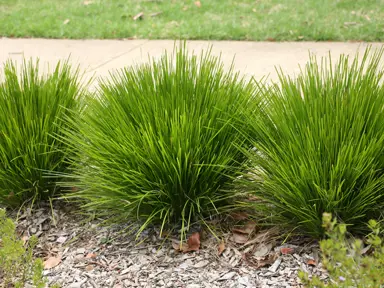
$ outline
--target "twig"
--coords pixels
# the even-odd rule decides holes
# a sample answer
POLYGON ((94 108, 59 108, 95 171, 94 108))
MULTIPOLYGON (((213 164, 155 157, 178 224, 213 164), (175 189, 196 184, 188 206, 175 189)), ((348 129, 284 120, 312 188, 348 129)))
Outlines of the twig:
POLYGON ((160 12, 151 13, 150 15, 151 17, 155 17, 163 13, 163 12, 160 11, 160 12))

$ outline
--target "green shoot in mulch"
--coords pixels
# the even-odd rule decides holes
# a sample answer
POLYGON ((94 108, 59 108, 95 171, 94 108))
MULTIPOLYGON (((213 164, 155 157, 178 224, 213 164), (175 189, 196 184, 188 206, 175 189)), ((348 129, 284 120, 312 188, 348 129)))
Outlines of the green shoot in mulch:
POLYGON ((384 247, 380 228, 380 224, 373 220, 369 221, 368 227, 371 232, 367 237, 367 243, 370 248, 368 251, 363 251, 363 242, 358 239, 350 242, 346 237, 347 226, 344 224, 337 224, 336 219, 332 220, 332 215, 325 213, 323 217, 324 225, 328 239, 320 241, 320 245, 322 253, 322 263, 329 273, 329 278, 326 283, 322 281, 317 277, 310 278, 306 273, 300 272, 300 278, 307 287, 327 287, 336 288, 359 287, 370 288, 383 287, 384 283, 384 247))
POLYGON ((24 63, 20 75, 13 63, 7 62, 3 72, 4 80, 0 85, 0 204, 7 206, 16 206, 21 204, 25 201, 31 201, 50 198, 55 191, 58 177, 46 174, 66 172, 68 165, 66 161, 69 148, 55 138, 63 136, 66 121, 64 117, 73 117, 74 114, 69 112, 78 110, 80 106, 78 98, 80 90, 79 86, 77 72, 72 73, 67 63, 58 64, 52 74, 44 76, 39 75, 38 63, 24 63))
POLYGON ((164 0, 115 0, 111 1, 97 0, 41 0, 37 1, 25 0, 0 0, 0 36, 19 37, 74 38, 139 38, 162 39, 195 39, 284 41, 288 40, 299 41, 324 41, 328 40, 339 41, 351 40, 370 41, 384 41, 384 0, 291 0, 287 1, 277 0, 245 0, 241 1, 225 0, 182 0, 178 1, 164 0), (138 13, 144 13, 141 18, 133 19, 138 13))
POLYGON ((26 287, 25 284, 33 284, 33 287, 40 288, 45 287, 45 281, 43 278, 43 263, 41 259, 33 259, 33 250, 39 240, 34 236, 31 237, 26 244, 16 235, 15 229, 15 225, 12 220, 6 217, 4 209, 0 209, 0 287, 13 287, 18 288, 26 287))
POLYGON ((319 65, 314 57, 304 70, 295 80, 281 74, 279 84, 261 89, 266 103, 262 113, 258 113, 247 122, 252 130, 256 152, 249 152, 250 162, 249 168, 255 174, 251 181, 246 183, 247 188, 263 201, 255 202, 256 210, 275 223, 288 224, 316 237, 324 233, 322 225, 322 213, 330 212, 350 227, 350 231, 356 233, 364 233, 368 219, 378 219, 383 208, 384 192, 384 94, 382 61, 383 49, 370 54, 368 49, 360 62, 357 56, 352 61, 343 55, 335 66, 328 59, 324 59, 319 65))
POLYGON ((158 61, 139 66, 127 68, 111 76, 110 81, 102 81, 97 95, 93 98, 88 99, 87 108, 80 121, 78 134, 68 133, 69 142, 77 148, 77 156, 73 158, 74 170, 73 175, 78 181, 77 185, 80 191, 70 195, 87 201, 84 207, 89 208, 99 215, 104 214, 109 216, 115 221, 124 221, 128 218, 142 218, 145 222, 142 228, 153 222, 159 222, 164 225, 181 221, 183 234, 193 222, 202 220, 208 216, 217 214, 227 209, 231 199, 237 196, 236 192, 227 190, 227 185, 239 172, 245 158, 237 146, 250 147, 242 138, 239 132, 243 126, 238 122, 258 101, 252 98, 254 87, 231 71, 225 72, 219 59, 207 53, 200 56, 188 56, 185 48, 181 48, 173 55, 165 55, 158 61))

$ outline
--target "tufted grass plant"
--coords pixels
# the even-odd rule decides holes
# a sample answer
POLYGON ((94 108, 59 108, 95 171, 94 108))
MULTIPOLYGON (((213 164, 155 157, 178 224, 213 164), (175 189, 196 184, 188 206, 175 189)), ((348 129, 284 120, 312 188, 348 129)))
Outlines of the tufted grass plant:
POLYGON ((245 183, 246 188, 253 192, 261 201, 256 202, 256 210, 262 214, 273 223, 277 223, 300 229, 308 234, 316 237, 323 235, 322 218, 323 213, 330 212, 340 221, 348 225, 351 232, 364 233, 368 219, 378 219, 382 211, 384 198, 384 122, 383 49, 372 52, 369 48, 360 60, 357 55, 353 60, 343 55, 334 66, 330 58, 325 58, 319 63, 314 56, 304 70, 294 79, 280 73, 279 83, 261 89, 265 103, 262 111, 248 120, 252 133, 248 135, 257 149, 248 153, 252 180, 245 183))
POLYGON ((67 62, 59 63, 51 74, 39 75, 39 64, 32 61, 27 62, 23 61, 20 74, 14 63, 8 62, 4 65, 3 80, 0 84, 0 205, 14 207, 26 201, 38 201, 51 197, 57 189, 56 183, 60 177, 51 175, 67 172, 68 164, 66 160, 69 146, 56 139, 65 131, 66 122, 65 118, 69 117, 73 118, 75 114, 69 111, 77 111, 80 107, 79 95, 81 90, 78 79, 78 71, 72 72, 67 62))
POLYGON ((134 218, 145 219, 139 233, 148 225, 157 222, 163 227, 169 223, 178 223, 182 225, 181 234, 188 229, 190 224, 220 213, 228 209, 237 194, 227 190, 227 185, 239 172, 245 160, 244 155, 236 146, 250 147, 238 131, 241 119, 257 102, 254 96, 254 87, 231 70, 226 73, 219 57, 211 56, 210 52, 199 55, 189 55, 185 47, 176 48, 173 54, 164 55, 160 60, 122 70, 112 75, 109 80, 102 80, 96 96, 88 101, 88 106, 80 122, 79 134, 69 134, 70 143, 78 148, 78 154, 74 159, 74 175, 79 192, 72 193, 69 197, 87 201, 84 207, 94 211, 98 215, 106 215, 116 222, 134 218))

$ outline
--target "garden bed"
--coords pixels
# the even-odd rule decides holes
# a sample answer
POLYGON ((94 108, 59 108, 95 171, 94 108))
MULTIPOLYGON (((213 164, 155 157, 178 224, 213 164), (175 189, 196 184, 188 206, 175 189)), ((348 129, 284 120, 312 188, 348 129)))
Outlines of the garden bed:
POLYGON ((17 228, 18 232, 25 237, 38 234, 39 242, 34 254, 45 259, 45 265, 53 267, 44 271, 50 285, 59 284, 63 287, 183 287, 193 288, 202 287, 302 287, 296 273, 301 270, 308 271, 310 275, 315 274, 325 279, 327 275, 318 261, 318 244, 307 239, 291 240, 290 244, 281 245, 281 239, 277 241, 270 237, 267 230, 252 234, 250 240, 255 242, 251 245, 238 244, 232 240, 232 231, 222 235, 225 240, 225 249, 219 256, 218 249, 220 244, 216 238, 208 234, 202 239, 199 251, 184 253, 175 250, 173 243, 177 238, 177 234, 166 237, 159 237, 160 227, 152 227, 143 231, 141 238, 137 240, 134 234, 122 233, 130 224, 107 228, 100 225, 102 219, 90 220, 86 217, 77 214, 77 207, 69 208, 68 204, 63 202, 54 202, 53 211, 49 204, 33 210, 29 209, 19 217, 17 228), (264 261, 269 264, 259 268, 255 267, 260 261, 262 266, 264 261), (269 258, 277 258, 268 262, 269 258))
POLYGON ((314 57, 294 80, 280 73, 279 82, 268 86, 243 78, 232 70, 226 72, 220 58, 211 56, 209 51, 198 56, 188 54, 184 45, 157 61, 124 69, 100 81, 96 92, 90 92, 79 83, 78 70, 73 73, 67 62, 57 66, 53 74, 41 78, 35 63, 24 64, 20 77, 11 61, 4 66, 5 81, 0 86, 0 205, 16 212, 17 234, 13 221, 7 218, 6 210, 0 209, 0 273, 5 287, 19 287, 33 282, 36 288, 44 287, 43 274, 50 287, 125 287, 295 287, 301 285, 298 277, 310 287, 376 287, 384 283, 384 255, 382 223, 370 219, 382 220, 384 201, 384 111, 384 70, 380 67, 384 48, 371 53, 368 48, 361 60, 357 57, 352 61, 342 55, 335 66, 323 59, 320 64, 314 57), (319 245, 301 235, 322 240, 319 245), (351 242, 347 231, 360 239, 351 242), (323 256, 319 261, 319 246, 323 256))

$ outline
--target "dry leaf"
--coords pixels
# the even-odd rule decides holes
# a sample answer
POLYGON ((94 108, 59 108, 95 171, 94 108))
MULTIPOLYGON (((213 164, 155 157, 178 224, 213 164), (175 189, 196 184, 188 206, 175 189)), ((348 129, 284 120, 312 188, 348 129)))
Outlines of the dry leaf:
POLYGON ((218 249, 218 254, 219 256, 223 253, 226 248, 224 241, 223 241, 219 244, 218 249))
POLYGON ((256 223, 252 221, 249 221, 247 224, 239 228, 233 228, 232 231, 238 233, 250 235, 255 229, 256 227, 256 223))
POLYGON ((144 15, 144 14, 145 13, 141 12, 139 13, 133 17, 134 22, 135 21, 139 19, 142 20, 142 19, 144 15))
POLYGON ((277 255, 275 254, 271 254, 269 255, 262 260, 258 260, 257 263, 258 261, 257 269, 263 267, 268 266, 274 263, 277 258, 277 255))
POLYGON ((307 262, 307 265, 316 266, 317 265, 315 260, 311 259, 310 258, 307 262))
POLYGON ((87 0, 85 0, 83 3, 83 5, 87 6, 93 3, 93 1, 87 0))
POLYGON ((180 251, 181 251, 180 243, 175 241, 172 241, 172 246, 175 250, 180 251))
POLYGON ((277 234, 278 230, 277 228, 270 228, 272 229, 265 230, 260 232, 253 237, 254 238, 248 241, 248 242, 244 244, 244 246, 248 246, 256 243, 269 242, 272 237, 277 234))
POLYGON ((85 268, 85 270, 89 272, 93 270, 94 268, 94 266, 92 265, 87 265, 85 268))
POLYGON ((275 253, 267 255, 267 256, 261 259, 257 259, 253 257, 251 253, 244 253, 242 256, 242 258, 247 264, 256 268, 257 269, 273 264, 278 257, 275 253))
POLYGON ((195 1, 194 3, 196 7, 200 8, 201 6, 201 2, 199 1, 195 1))
POLYGON ((88 253, 85 258, 90 259, 98 257, 97 256, 97 254, 93 253, 88 253))
POLYGON ((245 220, 249 218, 249 215, 245 212, 235 212, 230 215, 234 220, 245 220))
POLYGON ((188 6, 185 6, 181 9, 184 11, 188 10, 188 6))
POLYGON ((200 236, 199 232, 195 232, 189 237, 187 241, 188 247, 188 251, 198 251, 200 247, 200 236))
POLYGON ((272 247, 272 245, 271 244, 265 245, 263 242, 262 244, 258 245, 253 255, 253 256, 258 258, 263 257, 265 257, 271 251, 272 247))
POLYGON ((194 251, 198 251, 200 247, 200 234, 197 232, 195 232, 188 238, 187 243, 181 243, 177 241, 172 241, 172 246, 175 250, 180 251, 185 253, 187 252, 194 251))
POLYGON ((54 257, 53 256, 48 258, 48 259, 44 261, 44 269, 50 269, 55 267, 61 263, 61 255, 56 255, 58 256, 54 257))
POLYGON ((294 253, 294 249, 289 247, 284 247, 280 249, 280 250, 282 254, 292 254, 294 253))
POLYGON ((189 245, 187 243, 183 243, 176 241, 172 241, 172 247, 177 251, 185 253, 191 251, 190 249, 189 251, 189 245))
POLYGON ((65 19, 63 23, 65 25, 67 25, 70 21, 70 19, 65 19))
POLYGON ((248 239, 248 236, 244 234, 238 233, 233 233, 232 237, 232 241, 238 244, 243 244, 247 243, 248 239))

